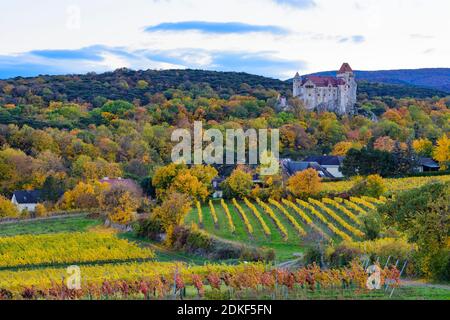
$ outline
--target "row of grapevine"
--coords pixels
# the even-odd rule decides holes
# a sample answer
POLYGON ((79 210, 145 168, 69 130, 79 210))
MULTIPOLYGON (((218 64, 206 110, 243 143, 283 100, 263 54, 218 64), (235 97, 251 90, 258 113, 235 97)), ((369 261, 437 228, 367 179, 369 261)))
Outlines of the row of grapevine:
POLYGON ((350 200, 355 203, 358 204, 360 204, 372 210, 376 210, 376 206, 369 202, 361 198, 355 197, 351 197, 350 200))
POLYGON ((278 208, 278 210, 282 212, 293 226, 299 234, 301 237, 306 236, 306 232, 292 216, 278 201, 271 199, 269 199, 269 203, 273 205, 278 208))
POLYGON ((361 223, 359 219, 349 210, 345 207, 340 204, 334 200, 328 198, 324 198, 323 197, 322 202, 328 204, 332 206, 336 209, 341 211, 342 212, 353 221, 359 225, 361 225, 361 223))
POLYGON ((197 200, 196 204, 198 216, 198 221, 200 225, 203 225, 203 216, 201 203, 198 201, 197 200))
POLYGON ((337 235, 341 238, 345 240, 351 241, 352 239, 351 237, 337 228, 330 222, 317 210, 311 205, 303 200, 297 199, 297 203, 303 207, 307 209, 315 216, 325 224, 333 233, 337 235))
POLYGON ((233 204, 236 208, 240 214, 243 220, 248 232, 251 234, 253 234, 253 228, 247 217, 246 213, 236 200, 236 199, 233 198, 232 201, 233 204))
POLYGON ((348 223, 332 210, 329 208, 323 203, 317 200, 310 198, 308 201, 313 204, 317 205, 320 209, 324 211, 338 223, 345 229, 355 236, 359 237, 363 237, 364 233, 352 226, 348 223))
POLYGON ((209 202, 210 211, 215 225, 218 226, 218 219, 216 211, 212 201, 211 199, 209 202))
POLYGON ((233 234, 236 230, 235 225, 234 225, 232 217, 229 210, 228 206, 224 200, 222 198, 221 200, 221 204, 226 216, 227 216, 228 223, 231 231, 233 234))
MULTIPOLYGON (((361 215, 366 215, 367 213, 368 212, 356 204, 352 202, 345 199, 343 199, 345 205, 359 213, 361 215)), ((335 200, 337 199, 339 198, 335 198, 335 200)), ((339 199, 341 199, 340 197, 339 199)))
POLYGON ((244 201, 246 204, 251 210, 261 225, 265 234, 268 236, 272 235, 271 234, 270 228, 267 225, 263 219, 259 211, 254 204, 250 202, 247 198, 244 198, 244 201))
POLYGON ((361 198, 366 201, 379 205, 381 205, 386 204, 384 203, 386 202, 381 199, 377 199, 372 197, 366 196, 362 196, 361 198))
POLYGON ((273 211, 267 204, 263 202, 258 198, 256 200, 259 205, 261 206, 274 222, 283 235, 283 236, 287 241, 288 237, 288 233, 286 228, 285 227, 278 218, 273 211))
POLYGON ((282 199, 283 204, 284 204, 294 210, 301 218, 308 225, 318 233, 324 238, 328 239, 330 237, 322 231, 319 227, 315 225, 311 218, 302 210, 292 202, 286 199, 282 199))

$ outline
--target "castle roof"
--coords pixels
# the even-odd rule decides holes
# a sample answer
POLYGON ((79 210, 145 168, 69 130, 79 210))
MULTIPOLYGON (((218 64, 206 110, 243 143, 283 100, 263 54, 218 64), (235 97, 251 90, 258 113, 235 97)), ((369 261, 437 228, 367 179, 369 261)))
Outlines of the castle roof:
POLYGON ((329 76, 316 76, 310 75, 312 76, 305 77, 303 82, 302 85, 306 83, 308 80, 312 82, 315 86, 320 87, 328 87, 330 84, 332 87, 336 87, 339 85, 344 85, 345 81, 342 79, 329 76))
POLYGON ((338 74, 340 74, 348 72, 353 72, 353 71, 349 64, 347 63, 343 63, 339 71, 338 70, 338 74))

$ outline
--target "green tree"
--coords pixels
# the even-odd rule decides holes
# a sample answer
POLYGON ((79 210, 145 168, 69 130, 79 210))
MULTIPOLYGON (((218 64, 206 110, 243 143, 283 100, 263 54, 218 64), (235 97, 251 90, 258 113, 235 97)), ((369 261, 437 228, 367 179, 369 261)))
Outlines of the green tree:
POLYGON ((343 162, 342 167, 342 173, 346 176, 348 176, 378 174, 382 176, 389 176, 395 174, 396 170, 396 165, 393 156, 388 152, 374 149, 369 147, 366 147, 360 150, 354 149, 349 150, 346 157, 343 162))
POLYGON ((450 230, 450 183, 433 183, 423 187, 400 193, 394 200, 388 202, 379 208, 379 211, 385 221, 385 226, 393 226, 406 233, 410 241, 417 243, 419 250, 416 258, 421 272, 428 277, 440 279, 446 274, 447 263, 450 263, 448 245, 450 230), (443 263, 441 259, 448 261, 443 263))

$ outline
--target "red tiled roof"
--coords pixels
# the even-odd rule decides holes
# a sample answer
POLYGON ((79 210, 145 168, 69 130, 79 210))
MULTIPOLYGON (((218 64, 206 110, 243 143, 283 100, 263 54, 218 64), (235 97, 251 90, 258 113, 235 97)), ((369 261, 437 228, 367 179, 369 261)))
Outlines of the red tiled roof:
POLYGON ((349 64, 347 63, 343 63, 339 71, 338 70, 338 74, 340 74, 348 72, 353 72, 353 71, 349 64))
POLYGON ((334 87, 336 86, 345 84, 345 80, 337 78, 328 76, 308 76, 308 77, 304 79, 303 84, 304 84, 309 80, 314 83, 315 86, 322 87, 327 87, 330 85, 334 87))

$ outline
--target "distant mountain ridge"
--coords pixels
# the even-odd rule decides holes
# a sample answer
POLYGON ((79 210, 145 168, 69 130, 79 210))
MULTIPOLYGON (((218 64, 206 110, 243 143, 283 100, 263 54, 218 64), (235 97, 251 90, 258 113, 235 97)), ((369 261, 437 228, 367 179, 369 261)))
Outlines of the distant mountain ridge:
MULTIPOLYGON (((421 69, 409 69, 389 70, 367 71, 354 71, 357 80, 364 80, 371 82, 383 83, 401 85, 407 85, 434 89, 450 93, 450 68, 425 68, 421 69)), ((313 73, 313 75, 319 75, 326 76, 335 75, 337 71, 326 71, 324 72, 313 73)))

